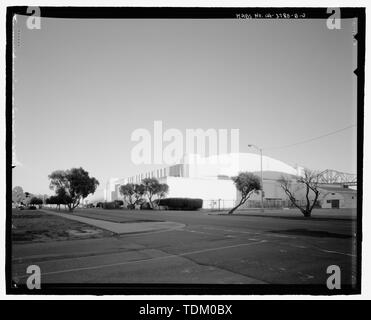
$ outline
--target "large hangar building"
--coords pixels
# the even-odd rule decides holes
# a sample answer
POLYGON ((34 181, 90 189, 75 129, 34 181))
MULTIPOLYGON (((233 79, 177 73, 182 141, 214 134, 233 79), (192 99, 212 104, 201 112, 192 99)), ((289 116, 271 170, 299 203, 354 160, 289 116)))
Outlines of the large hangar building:
MULTIPOLYGON (((261 157, 254 153, 232 153, 208 157, 203 157, 196 154, 186 155, 178 164, 146 172, 125 178, 110 178, 102 192, 88 198, 88 202, 111 201, 122 199, 119 190, 120 185, 128 183, 140 183, 142 179, 150 177, 156 178, 162 183, 168 184, 169 190, 167 197, 186 197, 203 199, 203 209, 227 209, 233 207, 240 198, 239 194, 231 178, 242 171, 252 172, 260 176, 261 161, 262 161, 263 175, 264 204, 266 208, 284 206, 288 204, 288 198, 277 181, 281 176, 285 176, 295 181, 295 176, 302 175, 303 167, 293 167, 279 160, 266 156, 261 157)), ((322 184, 319 201, 323 208, 355 208, 357 191, 342 185, 322 184)), ((246 202, 245 207, 260 207, 260 193, 252 195, 250 199, 246 202)), ((304 190, 300 190, 300 186, 294 186, 299 200, 304 200, 304 190)))

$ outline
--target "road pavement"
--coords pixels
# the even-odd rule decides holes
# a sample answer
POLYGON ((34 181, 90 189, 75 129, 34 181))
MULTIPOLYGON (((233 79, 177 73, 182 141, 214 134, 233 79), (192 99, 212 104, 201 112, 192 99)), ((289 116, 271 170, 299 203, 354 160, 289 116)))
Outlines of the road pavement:
POLYGON ((356 269, 356 221, 351 219, 301 219, 300 214, 296 217, 243 215, 231 216, 210 214, 206 212, 164 211, 135 211, 86 209, 73 214, 84 216, 91 214, 96 220, 103 219, 116 223, 139 220, 154 222, 170 222, 183 225, 180 229, 156 230, 133 234, 120 234, 105 238, 21 244, 13 244, 13 278, 15 282, 24 283, 27 277, 26 270, 29 265, 34 264, 40 266, 42 283, 132 283, 239 284, 325 284, 328 276, 326 270, 329 265, 339 265, 343 284, 355 283, 356 269))

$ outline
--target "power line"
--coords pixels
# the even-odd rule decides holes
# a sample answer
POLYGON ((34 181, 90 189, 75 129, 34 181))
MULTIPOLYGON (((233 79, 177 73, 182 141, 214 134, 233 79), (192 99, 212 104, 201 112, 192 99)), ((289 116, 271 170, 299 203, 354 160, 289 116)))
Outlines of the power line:
POLYGON ((353 127, 354 127, 358 126, 355 124, 353 124, 348 126, 337 130, 323 135, 319 136, 306 140, 291 144, 278 147, 264 148, 265 150, 280 149, 291 147, 298 145, 303 144, 316 140, 332 135, 333 135, 342 131, 344 131, 353 127))

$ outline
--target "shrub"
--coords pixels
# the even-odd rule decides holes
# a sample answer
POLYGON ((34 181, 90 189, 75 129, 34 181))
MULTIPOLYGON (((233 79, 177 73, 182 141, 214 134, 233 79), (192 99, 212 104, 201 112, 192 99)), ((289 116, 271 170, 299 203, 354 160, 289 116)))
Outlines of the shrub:
POLYGON ((114 202, 115 204, 118 208, 124 205, 124 202, 121 200, 115 200, 114 202))
POLYGON ((159 206, 164 206, 172 210, 197 210, 201 208, 202 208, 203 203, 203 199, 189 198, 166 198, 164 199, 156 200, 156 204, 159 206))
POLYGON ((140 207, 141 210, 153 210, 153 208, 152 208, 150 203, 149 202, 145 202, 141 204, 140 207))
POLYGON ((36 210, 37 209, 36 206, 32 205, 31 205, 27 208, 30 210, 36 210))
POLYGON ((105 209, 116 209, 120 208, 120 206, 118 202, 114 201, 110 202, 106 202, 102 203, 102 208, 105 209))
POLYGON ((30 201, 30 205, 41 205, 43 204, 43 200, 40 198, 36 197, 32 197, 30 201))

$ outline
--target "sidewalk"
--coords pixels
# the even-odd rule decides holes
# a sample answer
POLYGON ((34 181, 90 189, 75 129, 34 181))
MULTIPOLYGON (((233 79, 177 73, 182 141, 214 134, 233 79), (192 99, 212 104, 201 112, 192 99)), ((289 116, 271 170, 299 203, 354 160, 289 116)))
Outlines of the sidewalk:
POLYGON ((161 231, 177 229, 184 227, 185 225, 180 223, 170 222, 138 222, 120 223, 102 220, 88 218, 66 213, 59 213, 43 209, 41 211, 45 212, 45 213, 61 217, 68 219, 77 221, 110 231, 117 234, 128 234, 145 232, 156 231, 161 231))

